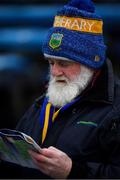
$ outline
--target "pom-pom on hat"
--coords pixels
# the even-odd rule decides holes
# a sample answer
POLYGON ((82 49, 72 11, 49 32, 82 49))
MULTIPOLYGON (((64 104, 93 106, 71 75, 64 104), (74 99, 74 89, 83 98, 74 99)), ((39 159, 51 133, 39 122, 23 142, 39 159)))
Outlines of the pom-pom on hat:
POLYGON ((95 8, 93 2, 90 0, 72 0, 60 10, 58 11, 54 21, 53 27, 48 31, 48 34, 45 41, 44 40, 43 48, 43 52, 44 56, 64 60, 70 60, 78 62, 92 68, 96 69, 100 68, 103 64, 106 58, 106 47, 104 43, 103 36, 103 22, 100 16, 98 16, 95 12, 95 8))

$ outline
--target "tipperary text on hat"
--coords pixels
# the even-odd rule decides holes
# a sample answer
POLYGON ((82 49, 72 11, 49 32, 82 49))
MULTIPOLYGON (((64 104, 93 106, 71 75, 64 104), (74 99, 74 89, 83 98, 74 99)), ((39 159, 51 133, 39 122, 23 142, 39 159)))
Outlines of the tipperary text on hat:
POLYGON ((54 27, 62 27, 70 30, 74 30, 78 31, 91 33, 102 34, 102 30, 103 22, 102 20, 98 20, 92 19, 81 18, 62 16, 56 16, 55 19, 54 23, 54 27))

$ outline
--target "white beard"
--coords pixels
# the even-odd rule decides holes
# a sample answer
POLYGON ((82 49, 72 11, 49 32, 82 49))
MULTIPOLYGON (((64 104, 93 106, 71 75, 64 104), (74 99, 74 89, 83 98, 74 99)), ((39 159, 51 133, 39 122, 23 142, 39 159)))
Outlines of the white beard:
POLYGON ((61 107, 69 103, 76 97, 82 93, 80 92, 83 92, 90 82, 93 76, 94 71, 82 65, 81 66, 80 74, 75 77, 74 80, 71 81, 69 80, 65 77, 64 76, 60 77, 54 77, 51 75, 50 74, 50 79, 48 89, 46 96, 49 98, 49 102, 50 102, 56 107, 61 107), (65 83, 55 82, 58 80, 64 80, 67 82, 65 83))

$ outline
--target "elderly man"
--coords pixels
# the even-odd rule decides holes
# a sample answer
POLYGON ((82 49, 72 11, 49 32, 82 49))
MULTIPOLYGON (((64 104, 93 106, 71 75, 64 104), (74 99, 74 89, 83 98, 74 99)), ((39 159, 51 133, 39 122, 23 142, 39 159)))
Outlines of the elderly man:
POLYGON ((29 150, 29 152, 38 169, 38 170, 29 169, 9 164, 8 163, 6 168, 10 171, 8 177, 25 178, 86 178, 120 178, 120 106, 120 81, 114 77, 111 62, 107 60, 105 55, 106 47, 104 44, 102 32, 102 25, 103 23, 100 17, 95 14, 94 10, 94 6, 91 1, 79 0, 72 0, 58 12, 54 22, 54 27, 49 30, 48 35, 44 43, 43 50, 45 58, 50 63, 50 78, 47 91, 42 97, 38 98, 19 123, 17 129, 33 137, 42 148, 41 154, 29 150))

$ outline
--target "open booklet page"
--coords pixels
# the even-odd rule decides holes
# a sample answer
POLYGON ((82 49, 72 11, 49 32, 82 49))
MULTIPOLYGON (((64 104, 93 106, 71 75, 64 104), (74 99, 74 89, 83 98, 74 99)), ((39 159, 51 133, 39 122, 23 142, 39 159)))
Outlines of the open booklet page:
POLYGON ((13 163, 18 164, 25 167, 33 168, 37 169, 36 165, 34 163, 31 158, 31 157, 28 152, 28 150, 32 150, 40 153, 41 149, 39 145, 29 136, 19 131, 7 129, 1 129, 0 132, 0 159, 13 163))

